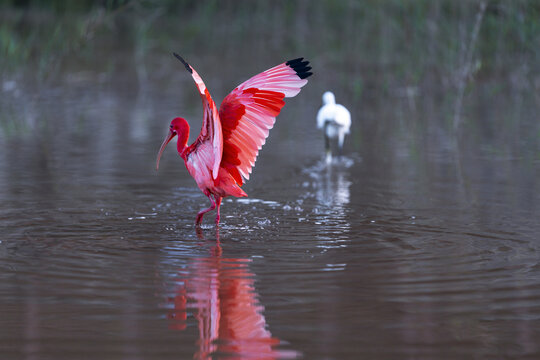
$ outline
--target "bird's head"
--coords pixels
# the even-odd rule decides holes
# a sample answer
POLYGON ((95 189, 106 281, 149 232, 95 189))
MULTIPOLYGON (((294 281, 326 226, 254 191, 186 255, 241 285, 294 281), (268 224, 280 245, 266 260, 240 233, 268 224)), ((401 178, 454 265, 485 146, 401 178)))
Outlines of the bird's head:
POLYGON ((329 91, 326 91, 323 95, 322 97, 324 105, 325 104, 335 104, 335 97, 333 93, 329 91))
POLYGON ((184 118, 177 117, 171 121, 168 133, 163 142, 161 146, 157 157, 156 166, 156 171, 159 167, 159 162, 164 150, 167 145, 177 134, 179 138, 177 147, 179 152, 186 146, 187 140, 189 136, 189 126, 187 122, 184 118))

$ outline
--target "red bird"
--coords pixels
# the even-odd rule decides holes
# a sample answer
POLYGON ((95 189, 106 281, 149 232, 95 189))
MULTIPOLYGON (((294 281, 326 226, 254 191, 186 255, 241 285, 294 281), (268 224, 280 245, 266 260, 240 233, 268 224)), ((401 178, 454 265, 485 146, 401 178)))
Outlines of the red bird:
POLYGON ((212 205, 197 214, 196 224, 200 225, 204 214, 218 207, 215 223, 219 225, 222 198, 229 196, 243 197, 247 195, 241 188, 245 180, 248 180, 258 154, 275 122, 276 117, 285 103, 283 98, 296 96, 307 82, 306 78, 311 75, 309 63, 301 58, 288 61, 265 71, 253 77, 236 87, 223 101, 219 110, 200 76, 182 57, 175 53, 174 56, 180 60, 191 74, 202 99, 204 114, 201 132, 193 144, 187 146, 189 134, 189 125, 184 118, 177 117, 171 121, 169 132, 162 144, 157 157, 156 169, 159 168, 159 161, 166 146, 174 137, 178 136, 177 149, 184 162, 189 173, 195 180, 200 189, 210 200, 212 205))

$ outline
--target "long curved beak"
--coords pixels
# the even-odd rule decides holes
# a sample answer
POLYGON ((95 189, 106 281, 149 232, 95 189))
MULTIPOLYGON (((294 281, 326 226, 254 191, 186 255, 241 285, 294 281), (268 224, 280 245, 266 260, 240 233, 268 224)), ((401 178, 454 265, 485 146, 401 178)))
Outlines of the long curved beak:
POLYGON ((170 141, 176 136, 176 132, 171 131, 170 130, 168 134, 165 138, 161 146, 157 157, 156 166, 156 170, 160 169, 159 168, 159 165, 160 159, 165 148, 170 141))

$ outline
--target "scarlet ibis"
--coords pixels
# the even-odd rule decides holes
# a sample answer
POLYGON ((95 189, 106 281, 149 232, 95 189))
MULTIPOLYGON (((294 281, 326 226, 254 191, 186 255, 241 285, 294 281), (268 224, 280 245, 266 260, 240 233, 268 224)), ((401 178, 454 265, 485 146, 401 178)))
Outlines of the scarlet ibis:
POLYGON ((177 135, 177 149, 189 173, 195 180, 199 188, 210 200, 212 206, 199 212, 195 223, 200 226, 204 214, 217 208, 215 223, 219 224, 222 198, 228 196, 243 197, 248 195, 240 188, 249 177, 259 152, 285 103, 283 98, 296 96, 307 82, 306 78, 312 75, 309 61, 299 58, 285 62, 252 77, 238 86, 227 95, 218 109, 199 74, 180 56, 174 52, 175 57, 182 62, 187 70, 191 74, 202 99, 204 111, 202 128, 198 138, 188 147, 189 125, 185 118, 177 117, 171 121, 169 131, 160 148, 156 163, 156 169, 159 169, 159 162, 166 145, 177 135))
POLYGON ((340 104, 336 104, 334 94, 328 90, 322 95, 323 105, 317 115, 317 127, 324 130, 326 159, 329 164, 332 160, 332 156, 330 139, 338 139, 339 154, 342 154, 345 135, 350 133, 351 119, 350 113, 347 108, 340 104))

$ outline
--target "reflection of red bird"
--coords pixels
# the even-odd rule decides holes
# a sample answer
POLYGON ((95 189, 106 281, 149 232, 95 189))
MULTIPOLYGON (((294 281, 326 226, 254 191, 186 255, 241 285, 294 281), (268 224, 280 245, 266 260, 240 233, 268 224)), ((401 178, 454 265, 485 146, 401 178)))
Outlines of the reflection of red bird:
POLYGON ((258 303, 257 296, 254 286, 254 275, 248 268, 249 259, 221 258, 221 248, 219 244, 212 250, 212 256, 207 258, 199 258, 189 264, 187 269, 182 271, 181 278, 182 285, 178 287, 174 301, 174 310, 169 317, 179 321, 174 324, 173 329, 184 330, 187 317, 187 311, 190 307, 197 318, 199 327, 199 351, 194 357, 200 359, 210 359, 213 353, 227 354, 234 358, 255 358, 259 359, 294 358, 298 354, 293 351, 281 351, 273 348, 281 342, 266 329, 266 322, 262 312, 265 308, 258 303))
POLYGON ((309 63, 300 58, 282 63, 251 78, 234 89, 222 102, 219 111, 203 81, 196 71, 178 55, 174 54, 192 75, 203 102, 204 114, 201 132, 195 142, 188 147, 189 125, 184 118, 174 118, 170 125, 170 130, 161 147, 157 159, 156 165, 158 169, 160 158, 166 146, 174 136, 178 135, 177 150, 184 161, 187 169, 201 190, 210 199, 212 206, 199 212, 196 218, 196 224, 200 224, 205 213, 217 207, 216 224, 219 223, 221 199, 230 195, 238 197, 247 196, 241 187, 251 172, 258 154, 284 104, 283 98, 296 96, 307 82, 306 78, 311 75, 309 63))

